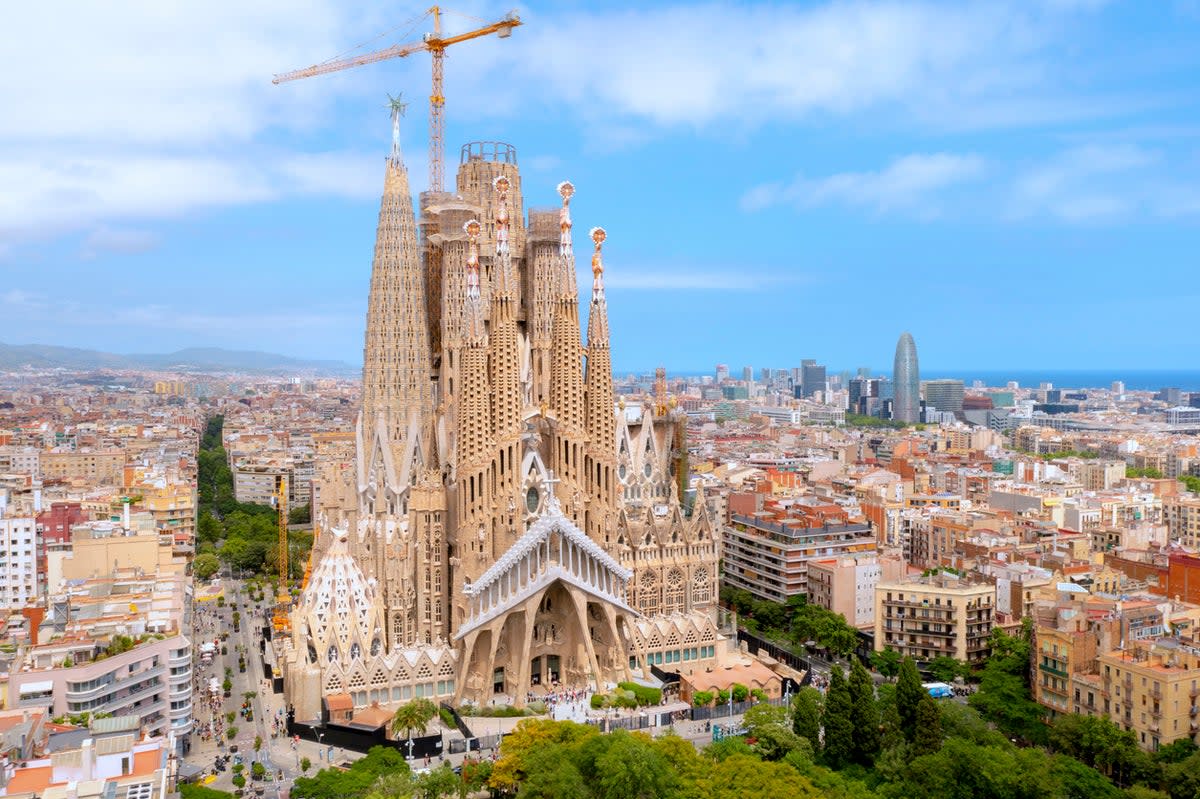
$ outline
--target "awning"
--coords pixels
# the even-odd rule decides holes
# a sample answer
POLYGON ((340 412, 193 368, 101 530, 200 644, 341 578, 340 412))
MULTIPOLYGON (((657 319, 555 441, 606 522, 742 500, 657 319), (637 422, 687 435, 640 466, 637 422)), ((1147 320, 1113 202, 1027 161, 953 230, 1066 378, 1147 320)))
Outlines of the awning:
POLYGON ((53 681, 39 681, 35 682, 26 683, 20 686, 19 691, 20 694, 27 694, 53 692, 53 681))

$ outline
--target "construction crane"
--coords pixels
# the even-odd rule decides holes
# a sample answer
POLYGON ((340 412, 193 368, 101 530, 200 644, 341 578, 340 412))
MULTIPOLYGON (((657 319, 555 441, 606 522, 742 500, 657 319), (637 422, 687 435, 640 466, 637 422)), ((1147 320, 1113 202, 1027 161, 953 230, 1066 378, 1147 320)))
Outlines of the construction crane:
POLYGON ((275 75, 272 82, 276 84, 338 71, 394 58, 402 58, 425 50, 432 55, 432 89, 430 97, 430 138, 429 147, 430 191, 443 192, 444 180, 444 117, 443 62, 446 48, 451 45, 488 35, 495 34, 500 38, 509 38, 514 28, 523 24, 514 10, 501 19, 470 31, 450 36, 443 36, 441 26, 441 7, 434 5, 416 23, 432 16, 433 32, 424 34, 421 42, 407 45, 398 45, 353 57, 337 58, 302 69, 275 75))
POLYGON ((290 624, 288 614, 291 602, 291 596, 288 584, 289 558, 288 525, 288 484, 286 475, 279 475, 276 480, 275 502, 277 513, 278 539, 278 553, 277 564, 279 576, 279 582, 276 607, 273 619, 275 631, 287 631, 290 624))

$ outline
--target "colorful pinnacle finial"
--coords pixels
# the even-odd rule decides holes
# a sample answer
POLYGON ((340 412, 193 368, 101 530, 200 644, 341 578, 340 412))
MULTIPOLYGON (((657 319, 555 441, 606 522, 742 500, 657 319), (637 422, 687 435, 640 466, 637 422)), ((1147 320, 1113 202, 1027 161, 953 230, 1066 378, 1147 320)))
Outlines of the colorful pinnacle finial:
POLYGON ((573 258, 571 233, 572 223, 569 208, 569 204, 575 190, 573 185, 568 181, 559 183, 557 189, 563 201, 560 213, 560 255, 565 258, 573 258))
POLYGON ((606 231, 600 227, 591 228, 590 235, 594 245, 594 252, 592 258, 592 269, 594 278, 593 285, 593 302, 602 301, 604 297, 603 278, 602 246, 606 238, 606 231))
POLYGON ((495 215, 497 244, 497 254, 508 252, 508 228, 509 224, 508 213, 507 195, 510 184, 506 176, 500 175, 493 182, 493 186, 497 194, 495 215))
POLYGON ((509 224, 508 193, 511 183, 505 175, 498 175, 492 183, 497 195, 495 211, 496 235, 496 282, 497 296, 506 295, 513 293, 515 280, 512 273, 509 244, 509 224))
POLYGON ((468 299, 475 300, 479 298, 479 259, 478 238, 481 231, 480 223, 476 219, 471 219, 464 224, 463 229, 468 237, 469 243, 467 261, 467 273, 466 278, 468 299))

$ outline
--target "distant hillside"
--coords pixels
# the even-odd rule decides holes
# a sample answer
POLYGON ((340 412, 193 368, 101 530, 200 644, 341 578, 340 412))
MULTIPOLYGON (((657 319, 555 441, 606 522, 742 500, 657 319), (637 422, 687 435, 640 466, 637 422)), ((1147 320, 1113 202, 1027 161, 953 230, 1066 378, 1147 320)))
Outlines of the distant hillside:
POLYGON ((327 375, 354 375, 360 368, 342 361, 301 359, 266 352, 228 350, 217 348, 189 348, 166 354, 115 354, 98 351, 49 345, 11 345, 0 342, 0 371, 25 368, 59 368, 75 370, 106 369, 136 369, 211 372, 287 373, 309 372, 327 375))

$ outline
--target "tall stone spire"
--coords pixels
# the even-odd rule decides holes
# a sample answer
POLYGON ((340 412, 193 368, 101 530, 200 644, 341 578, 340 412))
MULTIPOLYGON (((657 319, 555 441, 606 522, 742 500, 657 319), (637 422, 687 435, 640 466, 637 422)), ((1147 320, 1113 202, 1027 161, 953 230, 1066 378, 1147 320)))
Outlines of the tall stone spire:
POLYGON ((501 174, 494 179, 495 247, 494 273, 489 336, 492 400, 495 442, 497 449, 492 465, 495 478, 496 508, 503 518, 501 529, 508 544, 518 531, 516 510, 522 502, 519 493, 523 401, 521 379, 521 360, 517 314, 517 278, 511 251, 509 205, 510 180, 501 174))
POLYGON ((558 296, 554 312, 551 357, 551 406, 557 415, 559 443, 555 456, 555 472, 565 481, 564 489, 580 484, 583 442, 586 437, 582 369, 582 351, 572 238, 572 223, 568 206, 575 189, 568 181, 558 186, 563 202, 560 214, 560 238, 558 296))
POLYGON ((510 247, 509 189, 511 181, 501 174, 494 180, 495 234, 496 238, 494 267, 495 273, 490 320, 491 374, 494 404, 495 427, 498 440, 505 446, 510 438, 515 446, 521 432, 521 412, 520 359, 517 314, 517 277, 514 269, 510 247))
POLYGON ((394 98, 390 104, 393 129, 393 146, 386 163, 384 188, 379 215, 369 294, 364 351, 362 417, 364 431, 374 431, 381 418, 394 454, 401 454, 411 421, 428 418, 432 410, 430 379, 431 365, 425 302, 425 280, 419 257, 414 214, 408 177, 399 146, 399 121, 405 106, 394 98))
POLYGON ((479 284, 479 237, 482 225, 472 218, 462 227, 468 236, 464 338, 460 351, 459 383, 455 399, 457 407, 456 419, 455 520, 458 546, 474 554, 474 558, 463 559, 464 575, 471 580, 481 571, 484 560, 495 557, 492 547, 492 482, 489 477, 493 448, 487 344, 479 284))
POLYGON ((591 504, 587 513, 586 531, 592 539, 606 544, 609 531, 608 521, 616 505, 615 461, 616 451, 616 430, 608 320, 603 278, 602 246, 606 238, 605 229, 597 227, 590 232, 595 249, 592 258, 593 288, 589 314, 586 375, 586 408, 588 437, 586 478, 591 504))

